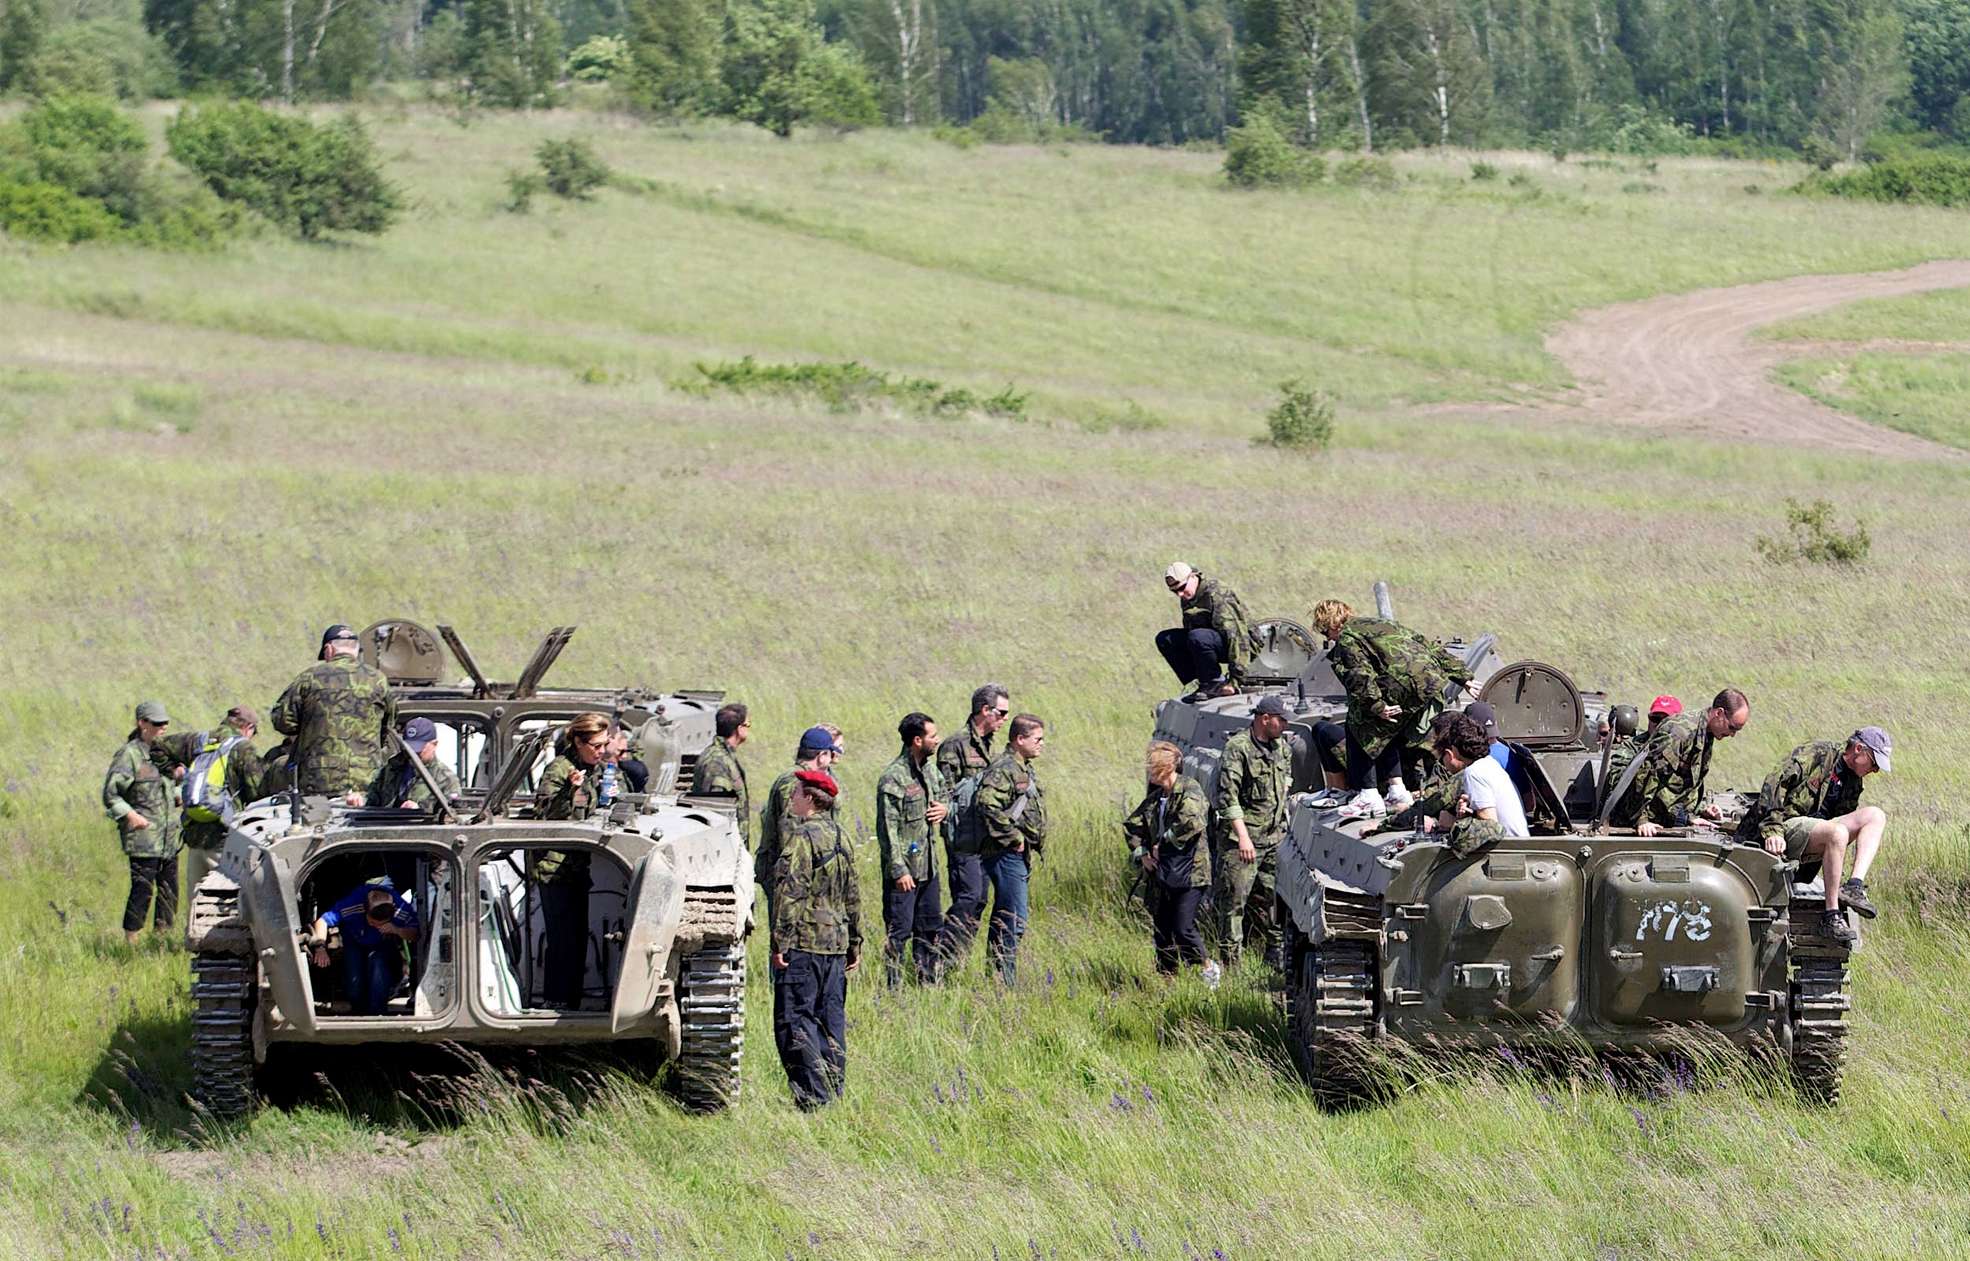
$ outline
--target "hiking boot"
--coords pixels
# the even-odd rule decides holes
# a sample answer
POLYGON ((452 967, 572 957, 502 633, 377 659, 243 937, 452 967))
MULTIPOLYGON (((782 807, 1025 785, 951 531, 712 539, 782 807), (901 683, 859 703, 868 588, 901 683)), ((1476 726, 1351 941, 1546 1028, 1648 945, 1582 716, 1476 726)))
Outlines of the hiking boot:
POLYGON ((1845 913, 1836 909, 1828 909, 1821 913, 1819 935, 1849 947, 1858 941, 1858 935, 1854 928, 1849 924, 1845 913))
POLYGON ((1871 919, 1877 917, 1877 909, 1868 897, 1864 882, 1857 878, 1850 877, 1841 884, 1839 892, 1839 900, 1842 907, 1871 919))

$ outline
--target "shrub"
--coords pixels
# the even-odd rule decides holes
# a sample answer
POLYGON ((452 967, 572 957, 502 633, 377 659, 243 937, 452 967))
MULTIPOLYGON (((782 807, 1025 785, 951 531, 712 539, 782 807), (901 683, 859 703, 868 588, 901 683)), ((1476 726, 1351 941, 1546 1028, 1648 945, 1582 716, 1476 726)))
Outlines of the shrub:
POLYGON ((620 36, 595 35, 567 55, 564 72, 572 79, 583 82, 601 82, 613 79, 631 67, 631 55, 627 40, 620 36))
POLYGON ((697 388, 718 388, 737 393, 766 393, 815 397, 837 411, 853 410, 880 402, 893 402, 933 416, 977 413, 1024 420, 1029 396, 1009 385, 994 395, 982 396, 964 387, 949 387, 925 378, 895 377, 857 362, 825 363, 762 364, 749 355, 736 362, 694 365, 702 379, 697 388))
POLYGON ((298 115, 280 114, 246 101, 183 109, 165 132, 171 153, 222 198, 248 207, 290 232, 310 241, 329 231, 383 232, 402 210, 398 191, 384 179, 372 141, 357 119, 349 116, 321 126, 298 115))
POLYGON ((97 96, 56 97, 27 111, 20 117, 8 145, 33 173, 33 178, 98 203, 127 223, 138 218, 140 189, 145 177, 147 141, 139 125, 108 100, 97 96))
POLYGON ((1755 542, 1758 552, 1774 564, 1800 561, 1839 566, 1855 565, 1866 560, 1872 541, 1863 523, 1857 520, 1845 529, 1837 527, 1832 520, 1833 505, 1823 498, 1806 505, 1788 497, 1786 507, 1789 536, 1781 538, 1760 536, 1755 542))
POLYGON ((1884 202, 1945 207, 1970 206, 1970 158, 1944 153, 1924 153, 1886 160, 1855 171, 1838 174, 1814 173, 1795 187, 1796 191, 1884 202))
POLYGON ((531 211, 533 197, 542 190, 541 176, 534 172, 510 170, 504 175, 509 196, 503 208, 512 213, 525 214, 531 211))
POLYGON ((1325 174, 1325 163, 1321 158, 1295 145, 1270 112, 1256 111, 1228 133, 1224 171, 1229 183, 1240 188, 1301 187, 1317 183, 1325 174))
POLYGON ((571 139, 562 141, 543 141, 535 151, 541 171, 541 184, 546 190, 564 198, 587 199, 592 191, 606 183, 610 177, 610 169, 585 140, 571 139))
POLYGON ((122 231, 123 223, 99 202, 79 196, 70 190, 45 182, 20 183, 0 178, 0 230, 19 238, 67 244, 112 237, 122 231))
POLYGON ((1334 401, 1326 393, 1309 387, 1302 379, 1295 378, 1281 383, 1279 401, 1267 414, 1268 442, 1275 447, 1300 450, 1323 449, 1331 442, 1335 414, 1334 401))
POLYGON ((1346 159, 1335 166, 1333 176, 1336 183, 1346 186, 1391 190, 1398 186, 1399 181, 1392 163, 1386 158, 1364 155, 1346 159))
POLYGON ((1499 175, 1499 168, 1490 162, 1479 161, 1472 164, 1470 178, 1475 182, 1495 181, 1499 175))

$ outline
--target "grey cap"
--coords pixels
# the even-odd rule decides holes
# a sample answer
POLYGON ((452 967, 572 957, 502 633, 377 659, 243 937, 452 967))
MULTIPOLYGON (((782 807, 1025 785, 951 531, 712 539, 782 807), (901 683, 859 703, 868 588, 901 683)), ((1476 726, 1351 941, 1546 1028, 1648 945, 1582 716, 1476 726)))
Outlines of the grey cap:
POLYGON ((1871 751, 1877 768, 1883 773, 1890 772, 1890 758, 1892 750, 1892 743, 1888 734, 1883 728, 1876 726, 1866 726, 1857 730, 1850 739, 1860 742, 1871 751))
POLYGON ((1480 725, 1486 735, 1495 738, 1498 728, 1495 709, 1489 702, 1477 701, 1466 706, 1464 710, 1465 715, 1480 725))
POLYGON ((1267 693, 1259 698, 1254 709, 1254 716, 1269 715, 1285 718, 1290 717, 1290 713, 1282 697, 1275 693, 1267 693))
POLYGON ((164 705, 158 700, 145 700, 135 707, 135 719, 157 725, 169 724, 170 720, 164 705))

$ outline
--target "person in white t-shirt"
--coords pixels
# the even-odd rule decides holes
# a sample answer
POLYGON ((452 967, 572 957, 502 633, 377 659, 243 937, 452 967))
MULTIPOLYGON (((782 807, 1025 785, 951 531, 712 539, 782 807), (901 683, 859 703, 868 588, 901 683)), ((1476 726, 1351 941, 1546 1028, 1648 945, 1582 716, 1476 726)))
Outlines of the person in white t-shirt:
POLYGON ((1463 794, 1458 803, 1458 821, 1446 843, 1460 858, 1500 839, 1529 837, 1529 829, 1522 801, 1506 769, 1490 756, 1490 738, 1478 722, 1461 715, 1438 740, 1435 750, 1447 769, 1461 773, 1463 794))

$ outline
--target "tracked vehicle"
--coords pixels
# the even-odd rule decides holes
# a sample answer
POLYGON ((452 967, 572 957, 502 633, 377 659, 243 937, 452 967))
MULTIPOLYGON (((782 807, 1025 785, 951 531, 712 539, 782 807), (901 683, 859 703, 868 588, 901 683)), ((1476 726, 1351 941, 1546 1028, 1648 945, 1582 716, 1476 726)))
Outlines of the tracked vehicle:
POLYGON ((672 1086, 688 1107, 707 1111, 726 1107, 738 1094, 746 979, 745 938, 752 925, 752 868, 728 800, 683 797, 675 789, 697 710, 718 695, 534 689, 567 631, 557 629, 513 687, 488 684, 473 666, 474 687, 449 688, 400 677, 399 717, 426 716, 451 725, 464 793, 433 812, 356 808, 288 793, 237 810, 215 870, 193 892, 190 911, 194 1093, 213 1114, 228 1118, 250 1111, 269 1061, 288 1046, 345 1046, 352 1056, 379 1045, 447 1043, 541 1047, 625 1041, 652 1065, 670 1064, 672 1086), (529 795, 559 725, 583 710, 645 715, 645 732, 679 699, 688 703, 652 766, 651 792, 624 795, 606 812, 580 822, 531 820, 529 795), (315 967, 308 941, 318 917, 354 892, 385 883, 414 907, 419 932, 407 946, 400 981, 379 1015, 354 1015, 336 929, 329 930, 330 967, 315 967), (586 857, 590 883, 581 913, 582 972, 578 1001, 547 1004, 548 919, 569 913, 566 900, 549 903, 542 860, 548 853, 586 857))
POLYGON ((1796 884, 1794 865, 1757 847, 1735 845, 1728 829, 1745 798, 1729 793, 1712 800, 1725 811, 1721 825, 1670 829, 1648 839, 1605 822, 1623 783, 1604 789, 1608 756, 1580 692, 1561 670, 1525 661, 1496 672, 1483 690, 1498 712, 1500 735, 1524 761, 1531 783, 1530 839, 1508 839, 1469 858, 1456 858, 1432 833, 1374 830, 1380 821, 1351 819, 1313 797, 1297 804, 1279 860, 1278 909, 1286 918, 1288 1038, 1297 1068, 1321 1100, 1336 1106, 1374 1097, 1391 1082, 1390 1058, 1376 1049, 1402 1043, 1449 1049, 1556 1044, 1648 1052, 1686 1048, 1697 1034, 1786 1064, 1803 1098, 1830 1105, 1838 1100, 1845 1055, 1849 948, 1818 933, 1821 890, 1796 884))

